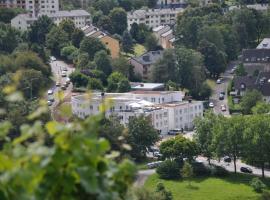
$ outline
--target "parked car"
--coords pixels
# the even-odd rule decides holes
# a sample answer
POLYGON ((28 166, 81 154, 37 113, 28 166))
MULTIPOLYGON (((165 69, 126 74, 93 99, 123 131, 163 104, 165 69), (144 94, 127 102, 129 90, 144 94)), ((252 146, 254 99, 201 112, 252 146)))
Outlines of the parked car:
POLYGON ((234 68, 230 70, 230 74, 234 74, 235 70, 234 68))
POLYGON ((54 101, 54 97, 55 96, 52 95, 48 96, 48 101, 54 102, 55 100, 54 101))
POLYGON ((225 112, 226 110, 226 106, 225 105, 221 105, 221 111, 225 112))
POLYGON ((60 87, 61 86, 60 82, 56 82, 56 87, 60 87))
POLYGON ((229 156, 225 156, 223 159, 224 162, 230 163, 231 162, 231 158, 229 156))
POLYGON ((64 71, 62 71, 61 74, 62 77, 66 77, 67 75, 68 74, 64 71))
POLYGON ((66 86, 64 85, 62 85, 61 88, 62 90, 66 90, 66 86))
POLYGON ((147 166, 149 169, 158 168, 156 167, 160 166, 160 164, 164 161, 155 161, 157 162, 152 162, 147 164, 147 166))
POLYGON ((241 172, 246 173, 252 173, 253 172, 251 168, 247 167, 241 167, 240 170, 241 172))
POLYGON ((219 100, 224 100, 224 96, 221 92, 219 95, 219 100))
POLYGON ((53 104, 54 103, 48 100, 47 102, 48 106, 52 106, 53 104))
POLYGON ((51 56, 50 59, 52 61, 56 61, 56 58, 53 56, 51 56))
POLYGON ((155 151, 154 153, 153 151, 153 156, 159 158, 163 157, 162 156, 162 155, 159 151, 155 151))
POLYGON ((50 95, 54 94, 53 93, 53 90, 49 89, 51 90, 48 90, 47 94, 50 95))
POLYGON ((212 102, 210 102, 209 105, 210 108, 214 108, 214 103, 212 102))
POLYGON ((69 77, 67 77, 66 80, 67 83, 70 83, 71 81, 69 77))
POLYGON ((218 84, 222 84, 220 83, 222 82, 220 78, 218 79, 217 79, 216 83, 218 84))
POLYGON ((66 67, 63 67, 62 70, 63 71, 67 72, 68 71, 66 67))
POLYGON ((151 147, 147 150, 150 152, 159 152, 159 148, 154 146, 151 147))
POLYGON ((168 135, 177 135, 183 132, 183 130, 179 129, 172 129, 174 130, 169 130, 168 135))

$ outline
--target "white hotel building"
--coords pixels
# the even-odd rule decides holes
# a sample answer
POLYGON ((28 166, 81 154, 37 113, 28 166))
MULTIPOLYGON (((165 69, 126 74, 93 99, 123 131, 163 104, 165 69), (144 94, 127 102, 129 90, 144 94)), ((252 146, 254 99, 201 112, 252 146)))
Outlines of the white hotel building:
POLYGON ((147 25, 150 28, 154 28, 163 25, 174 25, 176 22, 177 16, 179 13, 184 11, 184 9, 182 8, 166 8, 162 9, 145 9, 147 10, 142 9, 128 12, 127 16, 128 22, 128 30, 130 30, 132 24, 134 23, 147 25))
POLYGON ((117 115, 119 118, 121 123, 125 125, 128 123, 130 117, 138 116, 142 115, 150 117, 153 126, 163 134, 167 134, 168 131, 174 129, 193 129, 193 120, 199 116, 203 116, 203 103, 198 101, 188 102, 182 100, 184 93, 177 91, 133 91, 129 93, 107 93, 103 96, 99 93, 95 93, 90 96, 86 95, 81 95, 73 96, 71 100, 73 114, 80 118, 84 118, 91 115, 96 115, 100 113, 100 107, 103 101, 112 101, 106 112, 107 117, 113 114, 117 115))

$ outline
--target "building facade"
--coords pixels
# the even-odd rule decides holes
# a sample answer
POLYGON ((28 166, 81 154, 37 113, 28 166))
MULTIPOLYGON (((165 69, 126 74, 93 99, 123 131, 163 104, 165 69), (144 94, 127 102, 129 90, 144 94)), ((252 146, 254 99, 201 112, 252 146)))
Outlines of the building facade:
POLYGON ((131 27, 133 23, 142 24, 144 24, 150 28, 154 28, 163 25, 174 25, 176 22, 177 17, 179 13, 183 12, 185 10, 182 8, 165 8, 163 9, 145 9, 147 10, 142 9, 128 12, 127 16, 128 22, 128 29, 130 30, 131 27))
MULTIPOLYGON (((68 11, 58 11, 55 13, 49 14, 45 14, 50 18, 51 18, 56 25, 58 25, 64 20, 72 20, 75 25, 75 27, 80 28, 85 26, 90 23, 90 14, 84 10, 72 10, 68 11)), ((38 19, 38 17, 33 16, 30 14, 19 14, 11 20, 11 26, 17 29, 25 31, 29 28, 32 23, 38 19)))
POLYGON ((151 51, 147 52, 142 55, 138 57, 134 57, 130 59, 130 63, 134 68, 134 72, 135 74, 140 76, 144 80, 148 80, 151 78, 152 70, 153 67, 156 62, 163 57, 163 51, 159 50, 161 51, 151 51))
POLYGON ((36 17, 38 16, 51 14, 55 13, 59 11, 59 0, 0 0, 0 7, 7 7, 7 8, 11 7, 15 7, 25 9, 32 17, 36 17))
POLYGON ((73 96, 71 100, 73 114, 80 118, 84 118, 88 116, 101 114, 101 106, 103 102, 107 102, 108 106, 105 113, 107 117, 113 115, 117 116, 123 125, 127 125, 130 118, 142 115, 150 118, 154 128, 160 131, 161 134, 167 134, 169 130, 178 129, 192 129, 194 125, 193 124, 195 117, 203 116, 203 106, 202 102, 184 102, 182 99, 184 95, 182 92, 176 91, 135 91, 128 93, 108 93, 103 96, 99 93, 95 93, 90 96, 84 95, 73 96))

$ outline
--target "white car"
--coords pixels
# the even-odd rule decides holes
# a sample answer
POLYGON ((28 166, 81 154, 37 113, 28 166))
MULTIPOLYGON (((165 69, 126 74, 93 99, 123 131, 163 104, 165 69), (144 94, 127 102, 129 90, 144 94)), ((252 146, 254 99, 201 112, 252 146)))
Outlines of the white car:
POLYGON ((209 105, 210 108, 214 108, 214 103, 212 102, 210 102, 209 105))
POLYGON ((56 61, 56 58, 53 56, 51 56, 50 59, 52 61, 56 61))
POLYGON ((221 105, 221 111, 225 112, 226 110, 226 106, 225 105, 221 105))
POLYGON ((48 106, 52 106, 53 104, 53 102, 51 101, 47 101, 48 106))
POLYGON ((48 90, 47 94, 50 95, 54 94, 53 93, 53 90, 49 89, 51 90, 48 90))
POLYGON ((64 71, 62 71, 61 74, 62 77, 66 77, 67 75, 68 74, 64 71))
POLYGON ((217 79, 216 83, 219 84, 221 84, 221 79, 217 79))

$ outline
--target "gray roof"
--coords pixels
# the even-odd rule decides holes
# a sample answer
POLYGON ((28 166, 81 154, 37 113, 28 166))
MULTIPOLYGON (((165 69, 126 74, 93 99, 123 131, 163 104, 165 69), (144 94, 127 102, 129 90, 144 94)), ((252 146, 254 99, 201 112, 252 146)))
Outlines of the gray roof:
POLYGON ((137 61, 139 63, 143 65, 149 65, 154 64, 160 59, 163 57, 163 51, 161 50, 157 50, 159 51, 151 51, 147 52, 142 55, 138 57, 133 57, 132 59, 137 61))
POLYGON ((261 72, 258 77, 256 81, 256 84, 258 89, 263 95, 264 96, 270 96, 270 72, 261 72))
POLYGON ((270 49, 270 38, 264 38, 261 42, 257 47, 257 49, 270 49))
POLYGON ((155 91, 160 90, 158 91, 162 90, 160 91, 164 90, 165 86, 163 83, 138 83, 132 82, 130 83, 131 85, 132 90, 157 90, 155 91))
POLYGON ((59 11, 55 13, 50 14, 49 17, 77 17, 90 16, 90 15, 87 11, 83 10, 72 10, 68 11, 64 10, 63 11, 59 11))
POLYGON ((270 49, 246 49, 242 51, 242 61, 245 63, 269 63, 270 61, 270 49))
POLYGON ((242 89, 241 86, 244 85, 246 89, 254 89, 255 87, 256 77, 250 76, 238 76, 240 77, 235 77, 234 80, 234 87, 236 90, 240 90, 242 89))

